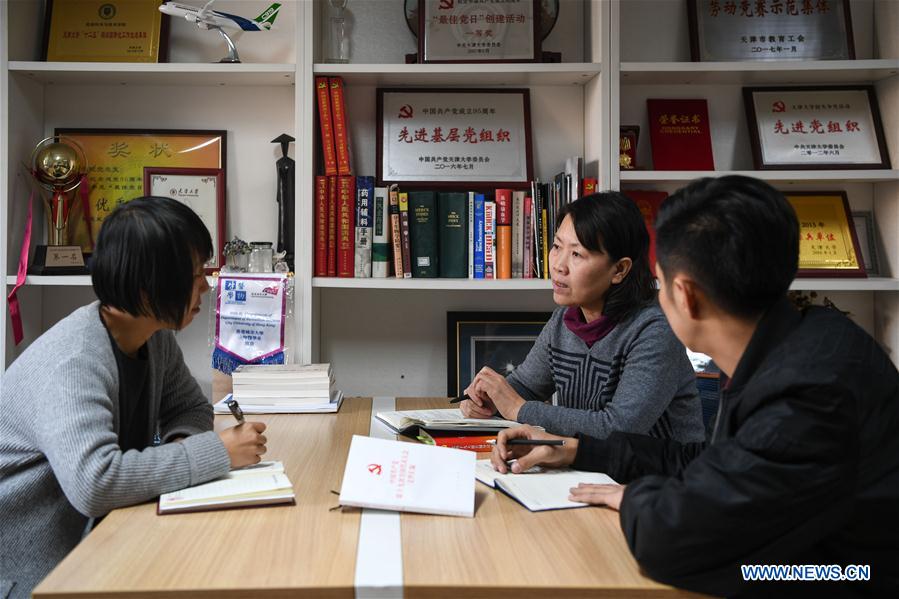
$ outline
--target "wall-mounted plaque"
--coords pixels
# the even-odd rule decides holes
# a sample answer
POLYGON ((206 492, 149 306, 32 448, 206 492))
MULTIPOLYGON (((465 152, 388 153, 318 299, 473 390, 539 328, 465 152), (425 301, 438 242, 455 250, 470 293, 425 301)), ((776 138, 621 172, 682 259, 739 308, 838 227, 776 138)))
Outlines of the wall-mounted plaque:
POLYGON ((691 45, 692 61, 819 60, 842 60, 855 58, 849 0, 751 0, 687 0, 691 45))
POLYGON ((795 210, 800 225, 799 256, 799 277, 866 277, 865 269, 854 224, 852 220, 846 193, 842 191, 833 192, 792 192, 784 194, 795 210))

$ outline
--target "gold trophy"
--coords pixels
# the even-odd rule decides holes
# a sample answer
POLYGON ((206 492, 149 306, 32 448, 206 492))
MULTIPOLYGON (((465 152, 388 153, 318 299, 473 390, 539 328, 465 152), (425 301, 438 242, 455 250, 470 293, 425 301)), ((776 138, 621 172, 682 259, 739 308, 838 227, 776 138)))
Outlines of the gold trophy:
POLYGON ((50 199, 43 197, 48 224, 48 245, 36 245, 32 266, 28 269, 30 274, 45 275, 57 275, 88 274, 84 264, 84 258, 80 247, 68 245, 68 221, 74 192, 81 183, 84 175, 87 171, 87 161, 83 150, 79 144, 70 138, 54 136, 41 140, 33 150, 30 161, 30 172, 40 187, 51 193, 50 199))

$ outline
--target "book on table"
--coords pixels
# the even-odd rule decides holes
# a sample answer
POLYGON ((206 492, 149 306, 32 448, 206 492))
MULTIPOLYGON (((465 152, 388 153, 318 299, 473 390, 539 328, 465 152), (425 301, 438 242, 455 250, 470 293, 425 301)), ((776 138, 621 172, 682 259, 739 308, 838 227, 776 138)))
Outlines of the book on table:
POLYGON ((233 397, 243 406, 308 406, 322 409, 326 404, 340 402, 336 393, 334 373, 330 364, 270 364, 240 365, 232 374, 233 397))
MULTIPOLYGON (((264 403, 246 402, 238 402, 244 414, 301 414, 324 413, 338 413, 344 399, 343 391, 333 390, 329 400, 323 400, 319 403, 305 403, 301 404, 279 403, 264 403)), ((230 399, 234 398, 232 394, 228 394, 213 406, 215 414, 231 414, 230 409, 226 403, 230 399)))
POLYGON ((530 469, 526 473, 514 474, 510 473, 502 474, 494 470, 489 460, 478 460, 475 471, 477 480, 486 485, 502 491, 531 511, 538 511, 584 507, 589 504, 569 501, 570 489, 581 483, 600 484, 618 484, 611 477, 601 473, 580 471, 567 468, 553 469, 537 467, 530 469))
POLYGON ((159 497, 157 511, 159 515, 172 513, 200 511, 248 506, 292 503, 296 502, 292 483, 284 473, 283 463, 279 462, 261 462, 255 465, 233 470, 224 477, 202 484, 163 494, 159 497))
POLYGON ((436 409, 380 412, 376 414, 376 418, 398 433, 403 434, 411 432, 420 427, 428 430, 445 431, 472 431, 495 432, 518 425, 518 422, 501 419, 485 419, 465 418, 457 407, 446 409, 436 409))
POLYGON ((343 476, 339 502, 344 506, 456 516, 472 517, 474 513, 475 494, 474 490, 475 480, 474 474, 476 454, 467 451, 353 435, 343 476))

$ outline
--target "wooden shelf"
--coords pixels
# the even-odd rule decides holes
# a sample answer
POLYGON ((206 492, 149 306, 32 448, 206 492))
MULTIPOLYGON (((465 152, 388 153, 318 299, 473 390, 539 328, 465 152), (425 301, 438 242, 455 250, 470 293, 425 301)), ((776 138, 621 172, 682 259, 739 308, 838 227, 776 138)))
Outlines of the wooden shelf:
POLYGON ((831 84, 870 83, 896 76, 899 72, 899 59, 875 59, 868 60, 812 61, 694 62, 622 62, 620 68, 621 83, 625 85, 647 84, 658 85, 753 84, 831 84))
MULTIPOLYGON (((85 286, 89 287, 92 285, 90 275, 54 276, 43 276, 27 275, 25 283, 26 286, 49 286, 58 287, 85 286)), ((8 275, 6 279, 7 286, 12 286, 16 284, 16 275, 8 275)), ((214 281, 213 277, 207 275, 207 281, 211 286, 214 281)))
POLYGON ((8 64, 10 74, 20 74, 47 85, 98 84, 111 84, 153 86, 179 85, 206 86, 294 86, 296 75, 296 66, 292 64, 271 64, 249 63, 231 64, 209 63, 118 63, 12 61, 8 64))
POLYGON ((815 182, 819 181, 848 182, 878 182, 899 181, 899 170, 837 170, 788 170, 736 171, 665 171, 643 170, 620 170, 620 181, 625 182, 646 182, 689 181, 704 177, 718 177, 728 175, 742 175, 762 179, 767 181, 788 182, 815 182))
POLYGON ((600 65, 596 63, 562 63, 536 64, 532 63, 514 64, 314 64, 313 68, 315 75, 340 76, 347 85, 398 86, 480 86, 549 85, 584 85, 601 73, 600 65))

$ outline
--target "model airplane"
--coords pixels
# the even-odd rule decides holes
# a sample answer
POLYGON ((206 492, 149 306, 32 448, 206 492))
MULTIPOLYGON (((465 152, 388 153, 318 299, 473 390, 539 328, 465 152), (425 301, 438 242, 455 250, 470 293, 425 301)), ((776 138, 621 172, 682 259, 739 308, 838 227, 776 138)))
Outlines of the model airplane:
POLYGON ((165 14, 176 17, 182 17, 189 22, 194 23, 201 29, 212 29, 218 31, 223 37, 229 47, 229 55, 219 62, 239 63, 240 61, 235 44, 224 29, 233 29, 250 32, 270 30, 279 12, 281 3, 274 3, 253 20, 235 15, 210 9, 215 0, 210 0, 201 8, 176 2, 166 2, 159 6, 159 10, 165 14))

